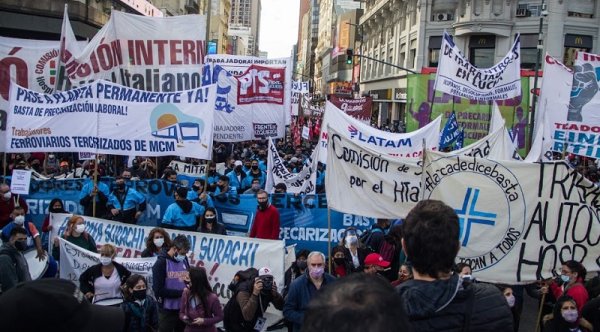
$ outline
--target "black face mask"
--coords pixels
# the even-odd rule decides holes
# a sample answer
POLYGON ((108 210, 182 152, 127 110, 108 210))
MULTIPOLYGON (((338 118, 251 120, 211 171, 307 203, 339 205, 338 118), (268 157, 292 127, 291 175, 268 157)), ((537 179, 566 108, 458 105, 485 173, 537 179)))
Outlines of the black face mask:
POLYGON ((210 224, 211 224, 215 221, 216 217, 212 216, 214 217, 205 217, 206 222, 210 224))
POLYGON ((259 202, 258 205, 258 209, 262 211, 266 210, 268 206, 268 201, 266 202, 259 202))
POLYGON ((258 170, 258 166, 257 165, 255 166, 251 166, 252 170, 258 170))
POLYGON ((144 290, 133 290, 132 295, 135 300, 141 300, 139 301, 146 299, 147 293, 146 289, 142 289, 144 290))
POLYGON ((27 244, 26 240, 16 240, 14 244, 15 248, 19 251, 25 251, 27 248, 27 244))
POLYGON ((194 185, 192 187, 193 191, 199 191, 200 190, 200 186, 194 185))
POLYGON ((345 258, 334 258, 334 261, 336 265, 344 265, 345 261, 345 258))
POLYGON ((64 207, 57 208, 51 207, 53 208, 49 208, 49 211, 52 213, 60 213, 66 211, 62 208, 64 207))
POLYGON ((117 189, 120 190, 124 190, 125 188, 125 183, 117 183, 116 186, 117 189))
POLYGON ((216 172, 216 170, 209 170, 209 172, 207 172, 211 175, 214 175, 216 172))
POLYGON ((296 266, 301 270, 305 270, 307 267, 307 262, 302 260, 296 262, 296 266))

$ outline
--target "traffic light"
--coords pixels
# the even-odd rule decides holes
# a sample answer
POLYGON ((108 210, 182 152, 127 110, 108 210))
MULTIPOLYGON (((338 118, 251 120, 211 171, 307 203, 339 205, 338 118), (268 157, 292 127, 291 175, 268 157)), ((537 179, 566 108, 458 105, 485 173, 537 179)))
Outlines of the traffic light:
POLYGON ((353 49, 347 49, 346 52, 347 56, 346 63, 349 64, 353 64, 353 49))

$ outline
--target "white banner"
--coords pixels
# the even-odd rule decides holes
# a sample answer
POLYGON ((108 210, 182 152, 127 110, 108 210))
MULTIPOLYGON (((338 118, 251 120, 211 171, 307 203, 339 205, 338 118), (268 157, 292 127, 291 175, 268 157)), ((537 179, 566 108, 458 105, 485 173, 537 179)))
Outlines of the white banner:
POLYGON ((218 54, 214 54, 206 57, 207 66, 204 66, 204 76, 209 78, 212 83, 218 84, 218 94, 216 107, 214 140, 224 142, 234 142, 266 138, 266 137, 283 138, 285 133, 285 126, 290 123, 291 91, 291 81, 292 67, 290 58, 270 59, 246 56, 238 56, 218 54))
POLYGON ((440 53, 440 57, 434 89, 452 95, 472 100, 487 101, 510 99, 521 95, 520 58, 520 35, 516 36, 514 43, 506 56, 492 68, 477 68, 471 64, 454 42, 451 36, 444 31, 440 53))
POLYGON ((62 60, 67 77, 62 77, 58 85, 58 90, 65 90, 89 83, 94 80, 103 79, 126 86, 141 90, 160 92, 169 92, 196 89, 202 85, 201 68, 205 57, 206 15, 183 15, 158 18, 125 13, 112 10, 110 19, 84 48, 74 45, 73 35, 69 22, 64 22, 63 40, 65 45, 62 60))
POLYGON ((327 102, 325 114, 321 126, 321 131, 317 147, 319 148, 319 161, 323 163, 327 163, 327 150, 328 134, 327 130, 328 126, 340 134, 362 145, 368 146, 382 154, 386 154, 400 158, 413 159, 422 157, 423 141, 425 139, 427 149, 437 149, 439 145, 440 133, 441 116, 440 116, 427 125, 413 132, 403 134, 386 132, 374 128, 346 114, 329 102, 327 102))
MULTIPOLYGON (((100 254, 89 251, 71 243, 59 237, 60 247, 60 278, 72 281, 79 286, 79 276, 90 267, 99 263, 100 254)), ((139 274, 145 277, 148 282, 148 290, 152 290, 153 279, 152 274, 152 269, 157 257, 141 258, 134 258, 116 257, 115 261, 125 267, 133 274, 139 274)))
POLYGON ((11 88, 10 109, 7 125, 12 130, 7 133, 6 152, 85 152, 124 155, 138 155, 151 156, 174 155, 211 160, 214 116, 213 108, 216 96, 216 84, 182 92, 152 92, 137 90, 105 81, 97 81, 91 84, 63 92, 50 95, 38 93, 16 85, 11 88))
MULTIPOLYGON (((210 283, 223 305, 232 295, 227 287, 237 271, 253 267, 258 268, 266 266, 271 268, 279 290, 282 289, 284 273, 284 241, 255 239, 233 236, 224 236, 193 232, 188 232, 166 229, 172 239, 179 234, 187 236, 190 241, 191 247, 188 257, 191 265, 204 267, 207 271, 210 283)), ((139 257, 145 248, 145 241, 153 227, 132 225, 91 217, 85 217, 86 231, 94 238, 97 245, 109 243, 117 247, 117 257, 132 258, 139 257)), ((70 214, 51 214, 52 229, 49 243, 53 243, 53 238, 64 233, 70 214)))
POLYGON ((498 128, 493 132, 479 140, 459 150, 456 150, 448 153, 448 155, 464 155, 482 158, 485 158, 497 160, 520 160, 522 159, 518 153, 513 142, 510 137, 506 128, 503 126, 498 128))
POLYGON ((441 200, 456 210, 460 220, 460 250, 457 261, 470 263, 478 280, 510 284, 525 283, 555 277, 563 262, 572 259, 582 262, 589 272, 599 271, 600 243, 600 224, 597 198, 600 194, 600 189, 563 162, 537 164, 513 161, 498 161, 462 156, 449 156, 429 151, 426 156, 426 166, 424 180, 425 198, 441 200))
POLYGON ((267 161, 267 176, 265 189, 268 193, 272 193, 274 186, 280 183, 286 183, 287 193, 298 194, 315 194, 316 184, 316 177, 318 161, 318 149, 315 148, 309 159, 305 161, 300 171, 294 174, 288 171, 284 164, 284 160, 279 155, 276 146, 270 138, 269 140, 268 154, 267 161))
POLYGON ((369 216, 375 218, 404 218, 410 210, 420 199, 420 178, 422 167, 417 165, 418 159, 403 159, 381 153, 364 144, 360 144, 329 126, 328 131, 329 143, 327 147, 327 174, 325 182, 328 207, 341 212, 369 216))
POLYGON ((206 169, 207 165, 205 164, 193 165, 195 164, 181 162, 179 161, 173 160, 169 163, 169 167, 170 167, 179 174, 195 178, 198 178, 206 174, 206 169))

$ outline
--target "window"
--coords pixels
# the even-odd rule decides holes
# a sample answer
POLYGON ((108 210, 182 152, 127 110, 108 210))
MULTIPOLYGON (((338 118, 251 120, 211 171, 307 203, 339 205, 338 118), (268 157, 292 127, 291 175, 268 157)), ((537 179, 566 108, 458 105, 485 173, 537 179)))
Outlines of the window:
POLYGON ((470 45, 469 54, 470 63, 479 68, 488 68, 494 66, 495 62, 495 35, 477 35, 472 37, 471 35, 469 45, 470 45))
POLYGON ((410 44, 411 50, 410 48, 409 55, 408 64, 409 68, 415 68, 416 66, 416 53, 417 41, 416 39, 412 39, 410 44))
POLYGON ((406 54, 406 45, 407 44, 403 43, 400 48, 401 51, 399 61, 399 65, 404 67, 405 66, 406 54))
POLYGON ((440 50, 441 46, 442 38, 441 36, 431 36, 429 39, 429 43, 428 47, 429 49, 428 66, 431 67, 436 67, 438 66, 440 50))
POLYGON ((566 34, 564 44, 564 51, 563 62, 566 66, 571 67, 573 66, 575 57, 577 51, 590 52, 593 47, 593 37, 591 36, 570 34, 566 34))

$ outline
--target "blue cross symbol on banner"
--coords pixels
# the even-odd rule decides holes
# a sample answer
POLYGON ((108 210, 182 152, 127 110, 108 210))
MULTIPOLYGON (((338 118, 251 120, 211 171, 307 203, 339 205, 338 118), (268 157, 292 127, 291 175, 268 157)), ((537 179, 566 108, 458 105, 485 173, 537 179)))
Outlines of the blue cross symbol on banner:
POLYGON ((466 247, 469 241, 472 224, 477 224, 494 226, 497 215, 498 214, 486 212, 476 210, 476 206, 480 190, 472 188, 468 188, 461 209, 455 209, 455 210, 459 217, 460 237, 462 240, 462 246, 466 247))

